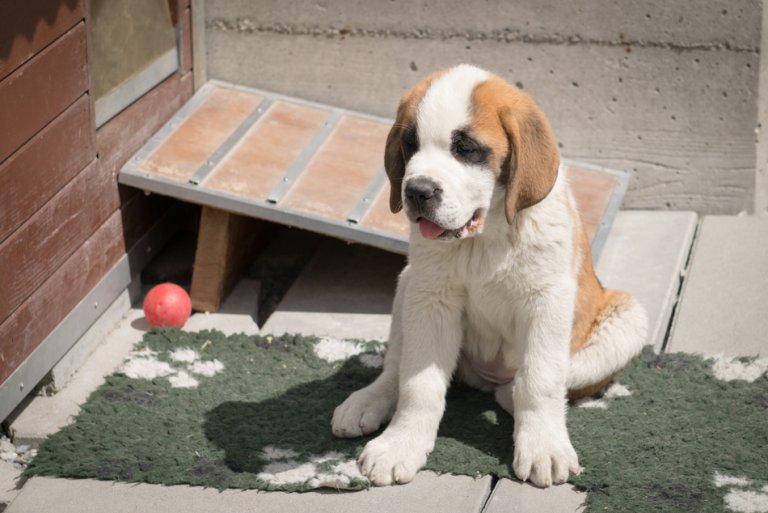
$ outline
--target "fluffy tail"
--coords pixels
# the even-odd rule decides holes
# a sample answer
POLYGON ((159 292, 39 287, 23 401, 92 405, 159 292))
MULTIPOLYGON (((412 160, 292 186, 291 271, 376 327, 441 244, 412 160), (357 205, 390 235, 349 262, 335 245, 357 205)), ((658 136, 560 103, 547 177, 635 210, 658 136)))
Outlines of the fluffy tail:
POLYGON ((632 297, 620 291, 605 291, 613 296, 599 316, 596 329, 592 333, 588 342, 571 357, 571 364, 567 384, 568 389, 572 391, 607 384, 615 373, 623 367, 641 351, 646 342, 648 319, 644 308, 632 297))

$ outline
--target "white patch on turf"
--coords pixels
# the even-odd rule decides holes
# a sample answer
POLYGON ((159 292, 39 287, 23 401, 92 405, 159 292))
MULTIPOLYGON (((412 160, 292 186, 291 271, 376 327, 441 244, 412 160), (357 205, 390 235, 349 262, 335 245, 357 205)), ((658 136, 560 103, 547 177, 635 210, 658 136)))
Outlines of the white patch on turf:
POLYGON ((598 399, 583 399, 575 402, 574 405, 579 408, 600 409, 607 409, 608 405, 605 401, 598 399))
POLYGON ((730 476, 726 474, 722 474, 718 471, 715 471, 713 482, 714 485, 719 488, 725 486, 736 486, 745 487, 750 485, 750 481, 748 479, 741 477, 730 476))
POLYGON ((151 380, 160 377, 164 377, 173 374, 175 371, 168 363, 158 360, 154 352, 144 350, 135 352, 129 358, 118 371, 133 379, 146 379, 151 380))
POLYGON ((604 394, 604 397, 610 399, 620 397, 624 397, 631 396, 632 392, 623 385, 619 383, 612 383, 607 389, 604 394))
POLYGON ((186 367, 190 372, 207 377, 212 377, 224 369, 223 363, 216 359, 212 360, 206 361, 195 361, 186 367))
POLYGON ((190 374, 207 377, 211 377, 224 370, 224 364, 217 359, 202 361, 200 356, 195 350, 188 348, 182 348, 171 351, 168 355, 172 363, 159 360, 157 352, 145 348, 137 351, 133 351, 119 371, 133 379, 146 379, 150 380, 161 377, 168 377, 171 386, 175 388, 193 388, 199 386, 199 381, 190 374), (178 368, 178 364, 186 364, 186 369, 178 368))
POLYGON ((343 454, 336 452, 329 452, 322 455, 311 457, 307 462, 300 462, 295 459, 298 455, 297 451, 267 445, 263 450, 261 455, 263 459, 269 462, 257 476, 260 479, 274 485, 280 486, 301 485, 306 484, 314 488, 326 487, 337 488, 348 488, 352 479, 367 480, 360 472, 357 463, 353 460, 345 460, 343 454), (320 465, 336 460, 344 460, 330 466, 321 470, 320 465))
POLYGON ((768 485, 763 485, 759 491, 754 489, 756 485, 753 481, 743 477, 732 476, 715 471, 713 479, 714 485, 719 488, 724 487, 729 487, 728 491, 725 496, 724 500, 728 509, 741 513, 768 513, 768 485), (744 489, 750 487, 753 489, 744 489))
POLYGON ((730 510, 742 513, 768 513, 768 493, 759 492, 744 490, 731 489, 725 496, 725 501, 727 506, 730 510))
POLYGON ((362 345, 342 339, 337 339, 329 337, 324 337, 314 346, 314 350, 317 356, 329 362, 333 362, 345 360, 361 353, 365 350, 362 345))
POLYGON ((297 457, 299 454, 295 451, 291 449, 284 449, 270 445, 264 447, 261 454, 261 458, 265 460, 270 461, 282 459, 291 459, 297 457))
POLYGON ((190 348, 183 348, 172 351, 170 354, 171 359, 177 362, 191 363, 200 358, 197 352, 190 348))
POLYGON ((731 358, 721 355, 717 355, 713 357, 714 362, 712 368, 715 375, 718 379, 726 381, 741 380, 749 382, 753 382, 768 371, 768 358, 759 358, 749 362, 742 362, 735 358, 731 358))
POLYGON ((176 374, 169 377, 169 382, 173 388, 194 388, 198 386, 199 382, 184 370, 179 370, 176 374))
POLYGON ((370 368, 380 368, 383 364, 384 358, 383 354, 379 353, 365 353, 360 355, 359 359, 364 366, 370 368))
POLYGON ((272 484, 282 486, 292 484, 302 484, 311 480, 317 473, 315 465, 309 462, 301 464, 294 460, 290 460, 282 462, 274 462, 267 465, 261 473, 257 474, 257 478, 272 484))

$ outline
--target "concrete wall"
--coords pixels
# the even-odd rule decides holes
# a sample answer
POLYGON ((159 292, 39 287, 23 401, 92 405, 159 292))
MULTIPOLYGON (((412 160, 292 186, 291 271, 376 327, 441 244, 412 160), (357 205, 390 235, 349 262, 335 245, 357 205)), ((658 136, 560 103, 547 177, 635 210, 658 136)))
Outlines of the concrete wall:
MULTIPOLYGON (((760 85, 758 99, 758 134, 754 210, 755 214, 768 215, 768 9, 764 9, 762 17, 762 48, 766 50, 760 54, 760 72, 759 81, 760 85)), ((768 7, 768 0, 763 0, 763 5, 768 7)))
POLYGON ((206 25, 208 76, 392 117, 400 94, 426 73, 466 61, 500 74, 534 96, 550 118, 565 156, 632 171, 633 179, 624 207, 690 209, 711 213, 732 213, 753 208, 755 183, 757 103, 762 6, 760 0, 722 0, 661 2, 657 0, 572 1, 544 0, 485 1, 447 0, 280 0, 206 0, 206 25))

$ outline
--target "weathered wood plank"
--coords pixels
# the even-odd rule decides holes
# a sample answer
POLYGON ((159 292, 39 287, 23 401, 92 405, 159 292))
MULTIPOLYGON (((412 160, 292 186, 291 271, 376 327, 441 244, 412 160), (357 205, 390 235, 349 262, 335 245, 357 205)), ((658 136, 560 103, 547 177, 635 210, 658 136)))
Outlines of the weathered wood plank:
POLYGON ((95 145, 90 107, 91 103, 88 95, 84 95, 75 103, 0 165, 0 243, 40 208, 59 190, 91 161, 95 158, 95 145))
POLYGON ((0 245, 0 269, 9 270, 0 274, 0 321, 4 320, 62 264, 103 222, 120 204, 113 178, 102 171, 98 161, 94 161, 66 185, 42 208, 0 245))
POLYGON ((0 384, 4 381, 13 371, 81 300, 125 253, 126 249, 123 242, 121 211, 115 211, 102 226, 83 243, 78 245, 78 249, 59 265, 54 273, 34 290, 33 294, 8 318, 0 324, 0 338, 3 342, 0 346, 0 384))
POLYGON ((80 22, 63 36, 6 78, 0 82, 0 163, 87 91, 88 85, 85 22, 80 22))
POLYGON ((384 124, 347 116, 341 119, 337 127, 309 164, 297 182, 281 202, 281 206, 346 221, 348 213, 352 210, 360 199, 361 194, 376 174, 383 166, 383 156, 382 152, 390 126, 384 124))
POLYGON ((213 171, 205 186, 264 201, 269 194, 280 181, 290 166, 329 116, 331 112, 281 101, 278 101, 270 107, 263 117, 243 138, 213 171))
POLYGON ((4 0, 0 5, 0 80, 6 76, 75 25, 85 17, 84 0, 51 0, 43 1, 15 0, 4 0))
POLYGON ((260 239, 264 241, 269 225, 265 222, 204 206, 202 210, 191 288, 192 305, 194 310, 212 312, 217 311, 222 301, 231 291, 251 257, 260 239))
POLYGON ((203 165, 214 152, 260 103, 264 99, 257 95, 229 89, 214 89, 206 99, 148 159, 140 164, 141 168, 147 172, 175 180, 186 181, 203 165))

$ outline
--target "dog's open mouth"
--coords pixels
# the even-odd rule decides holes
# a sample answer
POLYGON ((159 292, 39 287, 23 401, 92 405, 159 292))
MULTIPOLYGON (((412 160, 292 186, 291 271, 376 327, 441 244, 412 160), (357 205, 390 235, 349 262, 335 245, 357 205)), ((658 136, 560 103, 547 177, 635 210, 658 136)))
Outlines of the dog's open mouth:
POLYGON ((440 239, 445 240, 456 238, 460 238, 477 230, 481 224, 481 210, 477 209, 470 219, 461 227, 454 229, 449 229, 442 227, 430 220, 423 217, 417 218, 416 222, 418 223, 420 232, 423 237, 430 240, 440 239))

